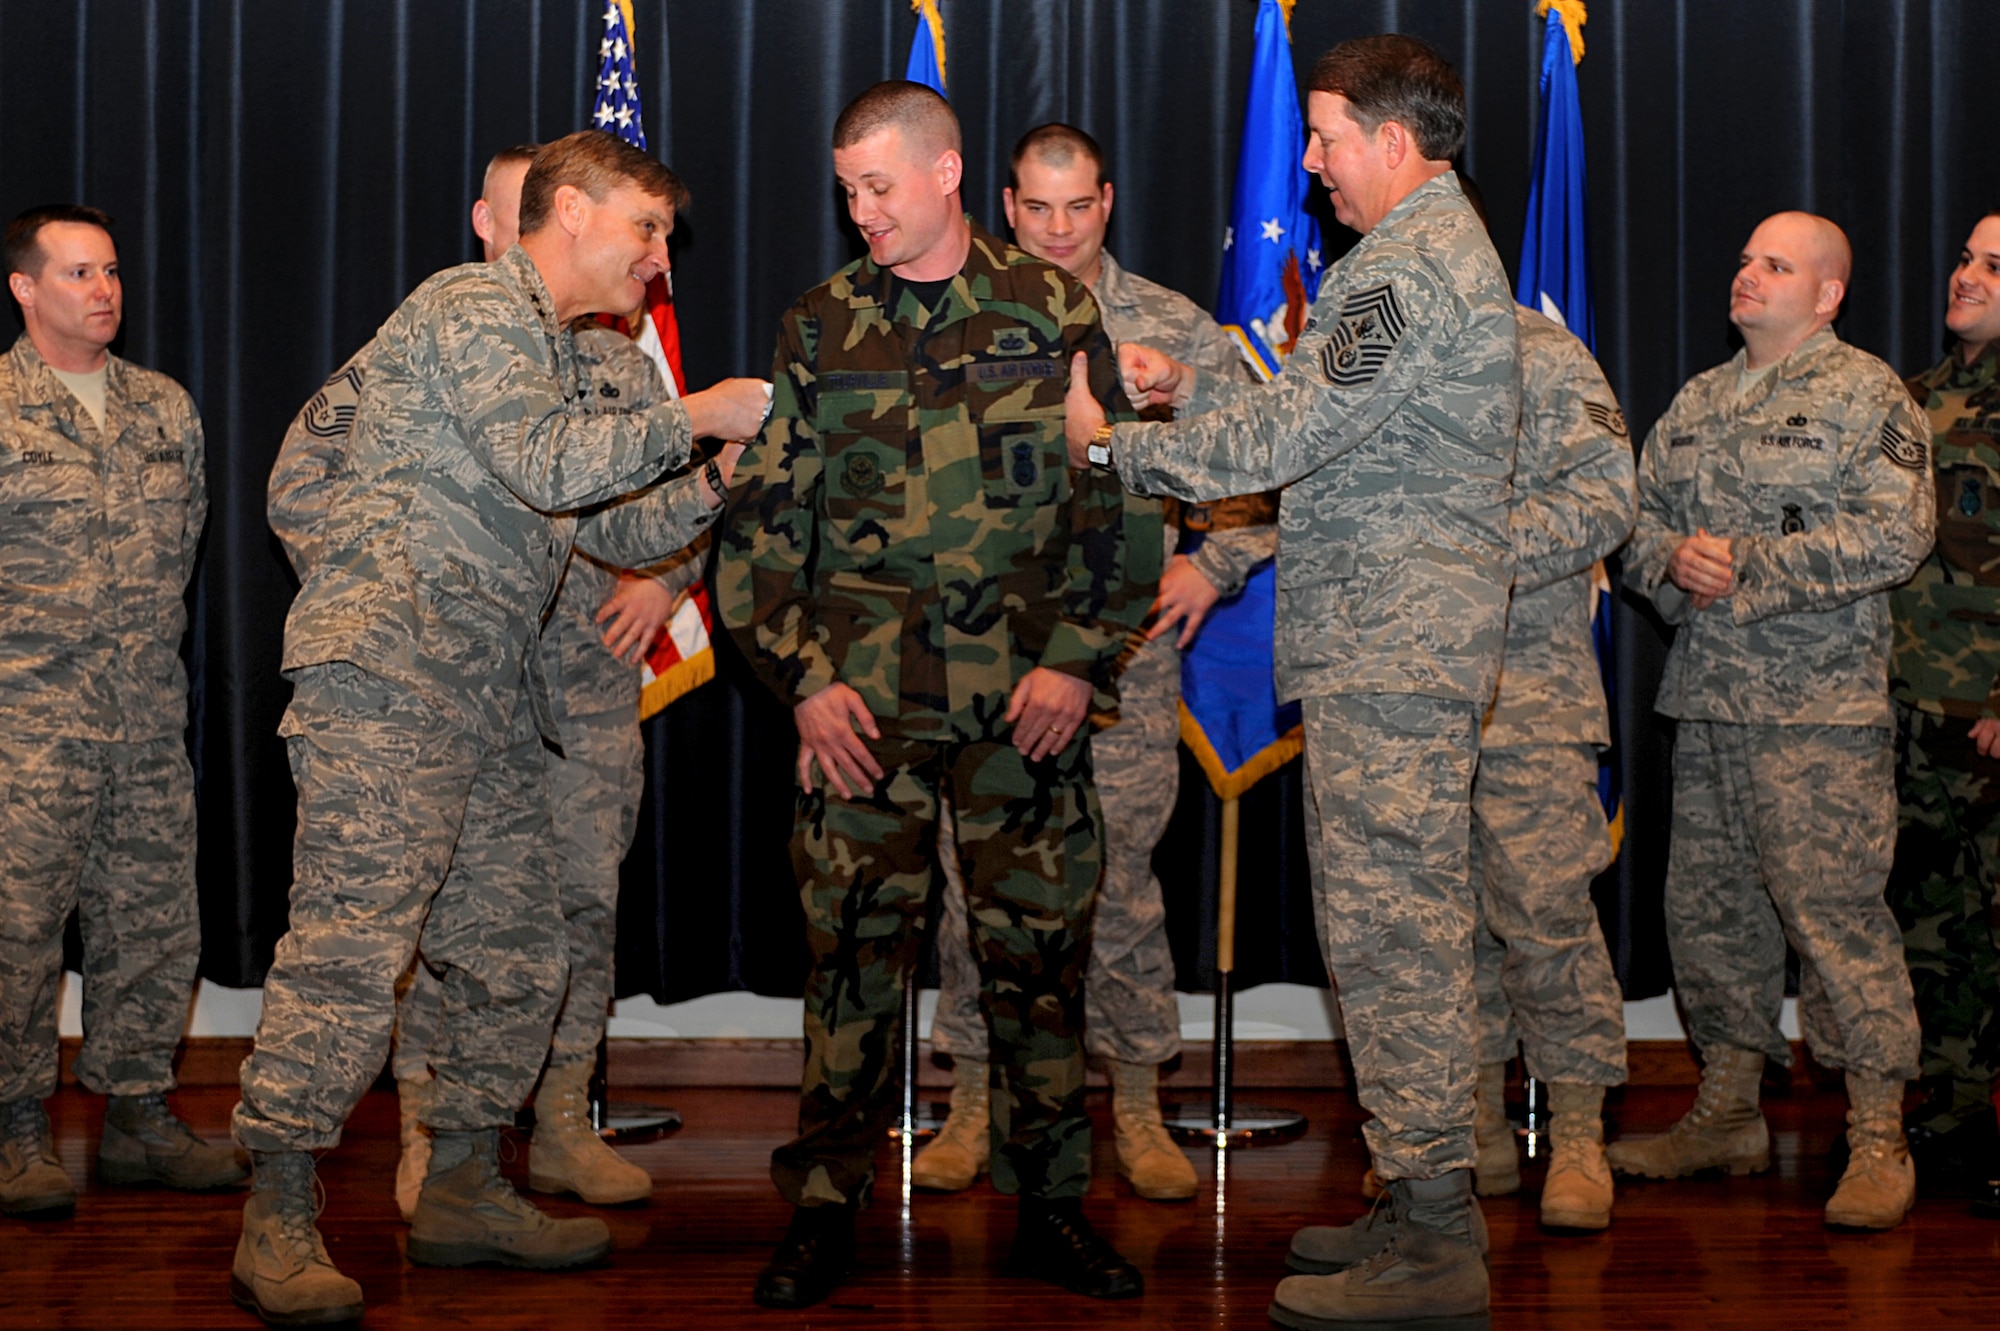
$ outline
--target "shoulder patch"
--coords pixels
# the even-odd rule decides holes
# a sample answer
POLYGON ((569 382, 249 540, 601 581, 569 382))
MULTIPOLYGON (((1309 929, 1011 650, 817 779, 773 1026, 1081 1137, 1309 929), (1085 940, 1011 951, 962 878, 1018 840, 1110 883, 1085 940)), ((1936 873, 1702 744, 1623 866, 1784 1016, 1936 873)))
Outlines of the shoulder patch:
POLYGON ((1597 426, 1613 436, 1621 439, 1629 438, 1628 427, 1620 409, 1615 406, 1587 400, 1584 405, 1585 412, 1597 426))
POLYGON ((1901 430, 1891 420, 1883 424, 1880 436, 1880 450, 1891 463, 1909 470, 1920 471, 1925 469, 1928 463, 1927 450, 1924 444, 1901 430))
POLYGON ((320 438, 344 438, 351 430, 363 382, 362 372, 358 365, 350 364, 332 377, 306 406, 303 415, 303 424, 308 434, 320 438))
POLYGON ((1406 320, 1391 283, 1351 293, 1342 303, 1338 321, 1319 357, 1323 376, 1330 385, 1346 388, 1365 386, 1372 383, 1407 329, 1406 320))

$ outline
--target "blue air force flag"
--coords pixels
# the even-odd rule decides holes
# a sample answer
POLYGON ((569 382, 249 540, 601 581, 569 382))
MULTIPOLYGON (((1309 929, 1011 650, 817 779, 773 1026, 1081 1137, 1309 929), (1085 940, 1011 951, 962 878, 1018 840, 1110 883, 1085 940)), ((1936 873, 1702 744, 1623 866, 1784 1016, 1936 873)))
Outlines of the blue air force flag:
POLYGON ((1322 275, 1323 261, 1318 223, 1304 207, 1311 181, 1301 165, 1305 131, 1292 63, 1285 7, 1277 0, 1261 0, 1254 28, 1252 68, 1216 313, 1217 320, 1233 335, 1262 379, 1274 377, 1298 335, 1322 275))
MULTIPOLYGON (((1287 27, 1289 2, 1261 0, 1256 22, 1252 69, 1217 314, 1261 378, 1277 376, 1301 329, 1323 273, 1318 224, 1304 208, 1311 181, 1300 164, 1304 137, 1287 27)), ((1298 754, 1302 747, 1299 707, 1276 698, 1273 663, 1275 572, 1269 563, 1254 572, 1242 593, 1215 606, 1182 663, 1182 735, 1219 797, 1236 798, 1260 779, 1298 754)), ((1187 533, 1180 547, 1185 554, 1198 547, 1200 533, 1187 533)))
MULTIPOLYGON (((1583 53, 1583 7, 1575 0, 1541 0, 1545 23, 1540 84, 1541 116, 1517 286, 1517 300, 1565 326, 1595 354, 1594 327, 1587 236, 1587 194, 1582 117, 1575 68, 1583 53)), ((1615 740, 1616 704, 1611 587, 1602 563, 1595 568, 1596 592, 1592 605, 1592 631, 1600 675, 1614 727, 1614 747, 1599 760, 1598 793, 1611 827, 1614 849, 1622 843, 1622 794, 1615 740)))
POLYGON ((946 97, 944 28, 937 0, 912 0, 912 8, 919 16, 904 76, 906 80, 927 85, 946 97))

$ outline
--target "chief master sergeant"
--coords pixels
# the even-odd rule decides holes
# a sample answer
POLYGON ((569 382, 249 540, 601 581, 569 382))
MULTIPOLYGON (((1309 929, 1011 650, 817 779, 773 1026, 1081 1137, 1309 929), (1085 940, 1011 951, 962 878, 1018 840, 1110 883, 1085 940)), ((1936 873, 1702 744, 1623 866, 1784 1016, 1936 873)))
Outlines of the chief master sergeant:
POLYGON ((74 1068, 84 1087, 110 1097, 98 1157, 100 1180, 199 1189, 235 1185, 246 1176, 232 1149, 204 1144, 165 1104, 200 952, 195 876, 196 821, 192 773, 185 745, 188 685, 178 651, 187 626, 183 599, 207 513, 203 431, 189 395, 173 380, 108 353, 122 321, 122 287, 110 218, 95 208, 58 204, 25 211, 6 226, 3 251, 8 284, 26 331, 0 359, 0 786, 9 792, 0 832, 0 1214, 60 1214, 74 1207, 74 1190, 55 1157, 42 1101, 57 1089, 57 998, 65 920, 78 907, 84 944, 83 1046, 74 1068))
POLYGON ((1271 1314, 1283 1324, 1484 1316, 1489 1293, 1473 1190, 1474 898, 1468 870, 1469 800, 1482 714, 1496 689, 1512 564, 1508 510, 1521 396, 1516 321, 1504 269, 1449 166, 1464 140, 1464 93, 1456 71, 1427 45, 1403 35, 1350 40, 1320 58, 1308 79, 1306 167, 1328 188, 1337 218, 1364 236, 1327 274, 1282 376, 1261 388, 1242 388, 1130 343, 1119 354, 1129 389, 1182 411, 1175 422, 1103 427, 1101 412, 1072 390, 1068 431, 1073 460, 1114 467, 1129 488, 1196 501, 1284 486, 1279 518, 1277 696, 1302 700, 1315 900, 1326 958, 1339 992, 1375 1169, 1392 1194, 1387 1212, 1345 1228, 1311 1227, 1298 1233, 1271 1314))
POLYGON ((1091 1176, 1081 1037, 1083 972, 1100 861, 1101 817, 1090 779, 1086 715, 1154 594, 1162 542, 1156 527, 1133 531, 1116 486, 1065 467, 1062 394, 1074 354, 1086 357, 1090 389, 1129 414, 1092 297, 1074 278, 991 237, 960 210, 960 130, 947 102, 918 83, 876 84, 842 111, 833 134, 835 174, 870 254, 803 297, 780 324, 771 424, 743 456, 720 537, 719 612, 766 684, 794 706, 801 796, 792 844, 813 959, 806 990, 807 1049, 798 1138, 773 1153, 773 1180, 795 1208, 790 1230, 755 1286, 758 1302, 788 1308, 818 1301, 844 1276, 884 1130, 902 983, 916 954, 937 851, 940 799, 950 799, 994 1059, 1004 1071, 993 1104, 994 1185, 1021 1198, 1015 1257, 1024 1270, 1098 1298, 1139 1294, 1141 1275, 1092 1230, 1080 1207, 1091 1176))
POLYGON ((1841 229, 1822 217, 1787 211, 1761 222, 1742 250, 1728 310, 1745 343, 1734 359, 1691 379, 1650 432, 1640 459, 1638 525, 1625 561, 1625 580, 1677 626, 1655 707, 1677 721, 1665 917, 1677 995, 1704 1065, 1696 1104, 1662 1136, 1612 1143, 1608 1160, 1618 1172, 1668 1178, 1717 1167, 1736 1175, 1769 1168, 1769 1135, 1757 1101, 1765 1059, 1791 1060, 1779 1023, 1787 942, 1801 959, 1800 1024, 1817 1061, 1846 1072, 1849 1164, 1824 1212, 1829 1226, 1881 1229, 1900 1223, 1915 1193, 1900 1113, 1906 1081, 1917 1073, 1919 1033, 1897 925, 1883 897, 1897 828, 1888 676, 1891 588, 1907 579, 1931 548, 1936 518, 1929 467, 1931 428, 1891 369, 1842 342, 1830 328, 1846 293, 1852 255, 1841 229))

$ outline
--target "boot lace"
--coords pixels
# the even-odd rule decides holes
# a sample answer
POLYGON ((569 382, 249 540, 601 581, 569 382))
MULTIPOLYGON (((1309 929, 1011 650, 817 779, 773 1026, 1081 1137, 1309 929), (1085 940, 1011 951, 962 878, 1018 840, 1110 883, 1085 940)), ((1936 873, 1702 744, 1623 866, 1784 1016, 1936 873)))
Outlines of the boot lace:
POLYGON ((138 1126, 169 1142, 187 1145, 202 1145, 201 1140, 185 1122, 174 1115, 167 1103, 164 1090, 131 1097, 124 1097, 138 1126))
POLYGON ((310 1154, 299 1153, 295 1158, 289 1154, 276 1161, 259 1161, 259 1182, 268 1177, 280 1236, 291 1248, 318 1255, 316 1220, 325 1209, 326 1195, 310 1154))

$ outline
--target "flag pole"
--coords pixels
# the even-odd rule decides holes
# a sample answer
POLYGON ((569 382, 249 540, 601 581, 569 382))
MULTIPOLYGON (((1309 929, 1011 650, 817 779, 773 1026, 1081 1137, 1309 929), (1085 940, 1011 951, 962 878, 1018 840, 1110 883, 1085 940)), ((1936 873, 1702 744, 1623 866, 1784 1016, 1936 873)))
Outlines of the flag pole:
MULTIPOLYGON (((1234 795, 1222 799, 1218 891, 1212 1059, 1212 1097, 1208 1104, 1185 1102, 1165 1121, 1169 1132, 1179 1143, 1210 1143, 1219 1151, 1235 1146, 1277 1143, 1303 1134, 1309 1122, 1303 1115, 1288 1109, 1257 1106, 1235 1107, 1233 1089, 1233 992, 1240 827, 1240 800, 1234 795)), ((1218 1160, 1218 1187, 1224 1173, 1218 1160)))

